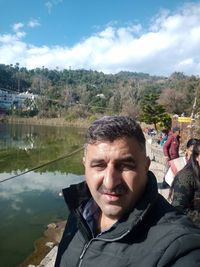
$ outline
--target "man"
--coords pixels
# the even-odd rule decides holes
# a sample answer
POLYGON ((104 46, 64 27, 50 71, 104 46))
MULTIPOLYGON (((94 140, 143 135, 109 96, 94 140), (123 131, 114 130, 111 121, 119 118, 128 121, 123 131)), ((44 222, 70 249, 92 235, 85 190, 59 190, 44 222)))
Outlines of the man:
POLYGON ((174 127, 172 130, 172 134, 168 136, 168 137, 164 144, 163 145, 163 152, 167 162, 169 162, 171 160, 175 159, 179 157, 179 153, 180 139, 180 128, 178 127, 174 127))
MULTIPOLYGON (((168 136, 167 140, 164 142, 163 147, 163 151, 165 159, 165 175, 166 175, 170 166, 170 160, 173 160, 179 157, 180 136, 180 128, 176 126, 172 129, 172 133, 168 136)), ((164 175, 162 186, 162 188, 168 188, 169 186, 166 182, 165 180, 165 176, 164 175)))
POLYGON ((83 160, 85 167, 86 182, 76 185, 72 185, 63 191, 64 196, 70 210, 68 221, 59 247, 55 267, 73 267, 77 266, 88 267, 100 267, 104 266, 117 267, 151 267, 155 266, 159 267, 168 266, 178 267, 191 266, 195 267, 200 266, 200 229, 196 228, 185 216, 176 213, 175 209, 158 193, 156 177, 149 170, 150 160, 146 155, 144 134, 134 119, 124 116, 108 116, 94 122, 89 128, 86 134, 85 154, 83 160))

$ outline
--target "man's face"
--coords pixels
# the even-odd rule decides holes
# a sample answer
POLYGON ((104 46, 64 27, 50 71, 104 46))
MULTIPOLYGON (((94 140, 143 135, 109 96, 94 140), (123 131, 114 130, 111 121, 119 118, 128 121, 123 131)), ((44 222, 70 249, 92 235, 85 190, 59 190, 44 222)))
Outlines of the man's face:
POLYGON ((113 220, 117 220, 125 213, 134 207, 137 200, 141 197, 147 182, 147 171, 151 162, 148 157, 146 157, 145 153, 135 138, 121 138, 111 142, 105 141, 87 145, 85 158, 84 160, 86 180, 91 193, 94 199, 99 206, 102 212, 102 216, 113 220))

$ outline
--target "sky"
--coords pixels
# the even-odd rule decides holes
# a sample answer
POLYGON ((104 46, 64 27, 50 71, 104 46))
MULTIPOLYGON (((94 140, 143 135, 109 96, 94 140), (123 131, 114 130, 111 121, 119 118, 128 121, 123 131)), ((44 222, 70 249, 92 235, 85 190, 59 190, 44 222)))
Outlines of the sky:
POLYGON ((0 64, 13 65, 17 64, 28 69, 42 68, 55 69, 81 69, 101 71, 107 74, 114 74, 122 71, 141 72, 156 75, 168 76, 175 72, 182 72, 187 75, 194 75, 199 76, 200 72, 200 1, 168 0, 142 0, 138 1, 130 0, 0 0, 0 64))

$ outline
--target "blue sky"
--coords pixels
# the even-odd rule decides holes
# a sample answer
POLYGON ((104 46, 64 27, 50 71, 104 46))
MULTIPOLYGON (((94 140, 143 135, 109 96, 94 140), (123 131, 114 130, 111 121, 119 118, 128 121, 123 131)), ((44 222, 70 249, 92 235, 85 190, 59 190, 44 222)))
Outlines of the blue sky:
POLYGON ((142 0, 138 1, 130 0, 9 0, 0 0, 0 63, 13 65, 17 62, 23 67, 30 69, 43 66, 52 69, 58 68, 89 69, 111 73, 116 73, 120 71, 127 71, 144 72, 154 75, 168 75, 177 70, 189 75, 199 75, 200 71, 200 1, 158 0, 142 0))

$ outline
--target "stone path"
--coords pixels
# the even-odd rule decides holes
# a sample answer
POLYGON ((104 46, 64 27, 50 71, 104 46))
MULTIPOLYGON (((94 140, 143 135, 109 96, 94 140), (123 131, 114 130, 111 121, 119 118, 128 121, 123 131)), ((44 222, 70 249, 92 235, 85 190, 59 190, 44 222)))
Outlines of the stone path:
POLYGON ((157 163, 159 162, 151 161, 150 170, 153 172, 157 179, 158 186, 158 190, 160 194, 161 194, 167 199, 169 193, 169 189, 160 189, 161 183, 162 185, 164 171, 164 167, 163 164, 157 163))
POLYGON ((158 187, 160 195, 161 194, 167 199, 169 193, 169 189, 160 189, 163 179, 165 166, 164 165, 164 161, 165 163, 163 152, 161 146, 154 142, 153 143, 151 138, 146 137, 146 151, 151 160, 150 170, 153 172, 157 179, 158 187))

